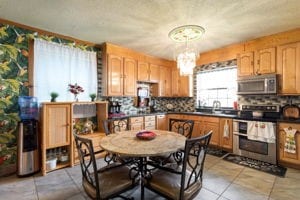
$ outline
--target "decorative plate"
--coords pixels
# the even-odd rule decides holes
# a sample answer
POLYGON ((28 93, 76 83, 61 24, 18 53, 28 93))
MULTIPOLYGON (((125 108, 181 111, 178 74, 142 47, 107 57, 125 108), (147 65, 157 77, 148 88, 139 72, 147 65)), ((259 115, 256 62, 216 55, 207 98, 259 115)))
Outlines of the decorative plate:
POLYGON ((166 104, 166 108, 169 110, 172 110, 173 109, 173 105, 169 103, 170 104, 166 104))
POLYGON ((156 134, 154 132, 150 131, 141 131, 137 133, 136 136, 138 139, 147 140, 151 140, 155 138, 156 136, 156 134))

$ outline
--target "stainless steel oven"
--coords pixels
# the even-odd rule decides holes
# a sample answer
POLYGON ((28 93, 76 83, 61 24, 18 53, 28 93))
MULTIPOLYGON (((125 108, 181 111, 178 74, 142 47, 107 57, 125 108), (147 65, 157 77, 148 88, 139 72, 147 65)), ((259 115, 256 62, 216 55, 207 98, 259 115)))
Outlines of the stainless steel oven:
MULTIPOLYGON (((273 163, 271 164, 275 164, 277 163, 276 154, 276 140, 275 143, 270 143, 254 140, 248 139, 247 130, 248 122, 251 120, 246 120, 234 119, 233 122, 233 153, 239 155, 266 162, 273 163)), ((274 130, 274 133, 276 133, 276 123, 272 122, 268 122, 268 123, 272 123, 272 126, 274 130)))

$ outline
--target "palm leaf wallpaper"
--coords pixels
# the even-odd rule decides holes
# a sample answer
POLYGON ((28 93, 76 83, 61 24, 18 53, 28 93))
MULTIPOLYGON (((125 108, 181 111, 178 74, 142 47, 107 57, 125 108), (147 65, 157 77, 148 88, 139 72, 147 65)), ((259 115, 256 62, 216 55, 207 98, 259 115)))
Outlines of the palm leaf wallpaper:
POLYGON ((79 45, 72 41, 49 35, 40 35, 36 32, 26 29, 11 25, 0 23, 0 176, 7 175, 16 172, 17 152, 17 131, 18 123, 20 120, 18 114, 18 96, 28 96, 28 88, 25 86, 28 81, 28 54, 29 40, 38 37, 50 41, 63 44, 90 51, 97 51, 97 49, 93 47, 84 45, 79 45))

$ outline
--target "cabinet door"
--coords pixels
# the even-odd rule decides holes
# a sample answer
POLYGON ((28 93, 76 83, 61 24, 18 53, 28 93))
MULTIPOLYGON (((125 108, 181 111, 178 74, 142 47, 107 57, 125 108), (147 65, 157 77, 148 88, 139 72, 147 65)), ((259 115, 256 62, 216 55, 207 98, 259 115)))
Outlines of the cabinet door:
POLYGON ((160 67, 158 65, 150 64, 150 74, 149 81, 154 82, 159 82, 160 78, 160 67))
POLYGON ((167 67, 161 66, 160 69, 160 79, 159 92, 160 96, 164 96, 166 97, 171 96, 171 69, 167 67))
POLYGON ((190 81, 190 77, 188 76, 180 76, 179 85, 179 96, 184 97, 192 97, 193 95, 190 87, 191 87, 190 81))
POLYGON ((166 115, 157 115, 156 118, 157 129, 160 130, 168 130, 167 123, 167 119, 166 115))
POLYGON ((179 70, 177 68, 173 68, 172 71, 172 84, 171 89, 172 87, 171 91, 172 89, 171 94, 174 98, 175 97, 179 96, 179 70))
POLYGON ((285 45, 278 46, 277 51, 277 72, 279 75, 279 93, 284 94, 300 94, 300 42, 296 43, 293 43, 285 45))
POLYGON ((300 128, 300 124, 284 123, 279 123, 279 129, 278 133, 279 139, 279 162, 282 162, 290 164, 295 166, 296 167, 300 168, 300 128), (291 153, 284 151, 285 144, 286 140, 286 134, 284 130, 284 128, 289 128, 296 129, 297 131, 295 135, 296 149, 296 153, 291 153))
POLYGON ((44 118, 43 116, 44 128, 44 132, 43 134, 45 138, 44 139, 46 148, 52 148, 67 145, 71 144, 70 143, 70 123, 71 125, 70 116, 70 105, 48 105, 44 107, 45 111, 44 118))
POLYGON ((136 86, 137 76, 137 64, 136 60, 128 58, 124 58, 124 62, 123 79, 124 83, 123 94, 127 96, 136 96, 137 94, 136 86))
POLYGON ((144 62, 140 62, 139 60, 138 65, 138 70, 137 68, 138 73, 137 77, 138 81, 149 81, 149 74, 150 72, 149 67, 149 63, 144 62))
POLYGON ((144 122, 143 117, 131 117, 129 121, 130 123, 129 128, 130 126, 130 130, 142 130, 144 129, 143 122, 143 120, 144 122))
POLYGON ((204 128, 202 133, 205 134, 211 130, 213 131, 212 136, 210 141, 210 145, 219 146, 220 142, 219 125, 219 118, 215 117, 203 117, 203 124, 204 128))
POLYGON ((245 76, 252 75, 254 74, 253 69, 254 71, 254 56, 253 52, 246 52, 248 53, 244 53, 238 54, 237 58, 238 70, 238 76, 245 76))
POLYGON ((200 116, 191 115, 187 115, 183 118, 188 120, 192 120, 194 121, 194 125, 192 133, 192 137, 198 137, 202 135, 202 125, 201 127, 202 123, 201 121, 202 117, 200 116))
POLYGON ((220 129, 219 127, 220 135, 220 145, 221 147, 226 149, 227 150, 231 150, 232 152, 233 145, 232 147, 233 137, 232 120, 231 118, 220 118, 220 129), (226 130, 225 124, 227 124, 228 128, 228 137, 225 136, 227 135, 224 135, 225 128, 226 130))
POLYGON ((108 96, 122 96, 123 94, 123 61, 122 57, 116 55, 110 54, 108 56, 108 66, 107 77, 108 75, 107 82, 107 90, 108 96))
POLYGON ((257 51, 255 54, 256 61, 255 64, 255 74, 262 74, 275 73, 276 71, 276 62, 275 55, 276 57, 275 51, 275 47, 271 48, 263 49, 257 51))

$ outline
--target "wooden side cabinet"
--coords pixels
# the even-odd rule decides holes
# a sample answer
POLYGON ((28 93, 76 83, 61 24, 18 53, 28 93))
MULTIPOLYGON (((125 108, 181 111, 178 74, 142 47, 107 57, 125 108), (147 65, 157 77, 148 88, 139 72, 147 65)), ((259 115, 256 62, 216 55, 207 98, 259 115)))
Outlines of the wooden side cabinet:
POLYGON ((220 118, 219 126, 220 134, 220 147, 225 150, 228 151, 232 152, 233 146, 233 132, 232 125, 233 127, 232 118, 220 118))
POLYGON ((281 165, 295 168, 300 169, 300 124, 292 123, 279 123, 278 126, 278 137, 277 135, 278 141, 278 153, 277 151, 278 157, 278 161, 281 165), (285 144, 287 137, 286 133, 284 130, 285 128, 292 129, 296 129, 297 131, 294 138, 296 143, 296 152, 294 153, 290 153, 285 151, 285 144))
MULTIPOLYGON (((46 164, 47 160, 55 156, 60 151, 64 150, 68 155, 71 159, 72 155, 71 130, 71 103, 44 103, 42 109, 42 143, 41 147, 42 155, 42 174, 45 175, 49 171, 54 170, 47 168, 46 164)), ((57 169, 68 166, 72 165, 72 160, 70 159, 67 162, 62 163, 58 163, 55 169, 57 169)))
POLYGON ((97 119, 97 129, 92 131, 94 133, 89 133, 85 132, 84 137, 90 138, 94 141, 95 151, 100 151, 99 140, 102 136, 104 136, 102 124, 102 120, 107 118, 107 102, 103 101, 98 101, 94 102, 65 102, 43 103, 42 106, 41 128, 42 132, 41 152, 42 158, 42 175, 46 175, 46 173, 54 170, 73 165, 78 162, 77 153, 74 143, 73 131, 77 130, 76 120, 81 124, 81 120, 86 120, 96 117, 97 119), (52 162, 56 163, 56 166, 51 168, 47 167, 47 160, 55 160, 52 162), (62 156, 65 156, 63 160, 62 156))

